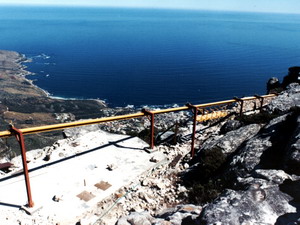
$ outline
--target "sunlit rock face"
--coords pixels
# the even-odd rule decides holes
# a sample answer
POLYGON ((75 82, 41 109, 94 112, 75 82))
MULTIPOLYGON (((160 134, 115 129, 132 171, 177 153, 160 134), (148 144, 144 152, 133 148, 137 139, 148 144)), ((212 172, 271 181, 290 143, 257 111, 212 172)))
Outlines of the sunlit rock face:
MULTIPOLYGON (((289 224, 299 224, 300 212, 300 119, 299 103, 300 99, 300 88, 299 84, 294 83, 289 85, 285 91, 271 101, 263 110, 264 115, 271 115, 267 121, 244 125, 237 122, 232 123, 239 125, 224 131, 224 129, 204 141, 196 158, 189 164, 193 165, 186 171, 187 175, 193 171, 198 173, 197 166, 201 165, 203 169, 207 169, 205 156, 209 156, 210 151, 218 151, 224 155, 221 169, 213 168, 219 173, 212 176, 210 182, 217 182, 221 180, 226 183, 226 189, 216 198, 207 204, 201 204, 202 210, 195 211, 187 216, 173 209, 166 214, 160 213, 151 216, 142 214, 148 224, 198 224, 202 225, 219 224, 233 225, 238 224, 274 224, 278 225, 289 224)), ((135 219, 141 218, 138 212, 122 218, 118 224, 128 224, 135 219)))
POLYGON ((279 224, 287 224, 282 222, 286 220, 286 214, 296 214, 298 209, 289 203, 294 199, 293 196, 282 190, 286 185, 285 181, 290 178, 288 174, 280 170, 260 170, 255 172, 254 177, 243 179, 239 179, 239 182, 244 184, 244 188, 240 190, 228 190, 225 192, 218 198, 204 209, 199 217, 200 224, 257 224, 255 223, 264 224, 275 224, 276 222, 280 222, 279 224))
POLYGON ((288 112, 292 107, 300 106, 300 85, 296 83, 293 83, 287 86, 287 90, 283 92, 269 104, 264 108, 264 111, 269 113, 273 113, 284 114, 288 112))

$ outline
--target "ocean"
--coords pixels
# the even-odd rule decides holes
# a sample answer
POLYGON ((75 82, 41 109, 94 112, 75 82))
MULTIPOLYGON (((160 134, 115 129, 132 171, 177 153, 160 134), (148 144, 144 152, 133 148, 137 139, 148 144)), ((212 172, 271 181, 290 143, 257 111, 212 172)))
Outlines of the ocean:
POLYGON ((112 107, 132 105, 136 107, 146 105, 159 106, 182 105, 188 102, 195 104, 213 101, 266 93, 266 83, 270 77, 275 76, 281 79, 287 74, 288 67, 300 65, 300 15, 292 14, 275 14, 178 10, 151 9, 107 8, 11 7, 1 6, 0 11, 0 49, 17 51, 32 59, 32 63, 27 63, 28 70, 36 74, 28 77, 37 85, 55 97, 86 99, 103 99, 112 107))

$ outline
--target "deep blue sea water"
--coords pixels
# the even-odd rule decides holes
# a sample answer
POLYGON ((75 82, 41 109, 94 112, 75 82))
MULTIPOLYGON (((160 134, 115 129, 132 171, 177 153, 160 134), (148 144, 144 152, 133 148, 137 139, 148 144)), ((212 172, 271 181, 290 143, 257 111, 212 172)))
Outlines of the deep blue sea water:
POLYGON ((300 15, 224 12, 166 10, 144 9, 74 8, 0 7, 0 49, 15 50, 34 60, 26 66, 37 75, 28 77, 35 80, 35 84, 48 91, 51 95, 66 98, 95 98, 104 99, 110 106, 143 105, 170 105, 176 103, 180 105, 190 102, 195 104, 204 102, 265 93, 266 82, 271 76, 283 77, 290 66, 300 65, 300 15))

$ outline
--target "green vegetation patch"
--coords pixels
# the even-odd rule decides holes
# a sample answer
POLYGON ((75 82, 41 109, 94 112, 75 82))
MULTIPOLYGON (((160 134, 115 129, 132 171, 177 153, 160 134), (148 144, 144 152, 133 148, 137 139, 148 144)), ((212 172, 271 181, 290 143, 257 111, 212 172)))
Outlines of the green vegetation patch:
POLYGON ((194 183, 191 188, 188 189, 188 195, 187 200, 189 203, 196 204, 204 204, 212 201, 220 195, 223 190, 223 186, 218 182, 213 182, 212 180, 209 182, 204 184, 198 183, 194 183))
POLYGON ((195 204, 204 204, 213 200, 224 190, 224 182, 220 179, 217 178, 217 176, 222 169, 226 162, 226 155, 222 152, 220 148, 216 147, 205 151, 200 155, 198 159, 199 163, 195 165, 193 169, 184 175, 184 183, 189 187, 186 199, 189 202, 195 204))

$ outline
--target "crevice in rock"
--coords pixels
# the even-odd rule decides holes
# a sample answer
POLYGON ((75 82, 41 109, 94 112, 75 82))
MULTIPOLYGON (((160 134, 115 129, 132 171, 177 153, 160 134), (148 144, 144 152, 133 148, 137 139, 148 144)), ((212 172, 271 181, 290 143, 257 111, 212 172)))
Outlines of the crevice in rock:
POLYGON ((272 147, 268 149, 261 155, 261 159, 259 164, 255 169, 259 168, 262 169, 284 169, 284 160, 286 153, 286 149, 289 147, 291 138, 297 127, 297 119, 299 115, 299 111, 295 111, 288 115, 287 115, 286 119, 275 128, 274 132, 270 137, 270 142, 272 143, 272 147))
POLYGON ((300 180, 292 181, 294 180, 287 179, 280 185, 279 186, 280 191, 281 191, 287 194, 293 198, 290 202, 289 200, 289 204, 296 208, 296 212, 294 213, 287 213, 278 217, 276 221, 275 225, 297 224, 299 224, 300 222, 299 218, 300 216, 300 180))

